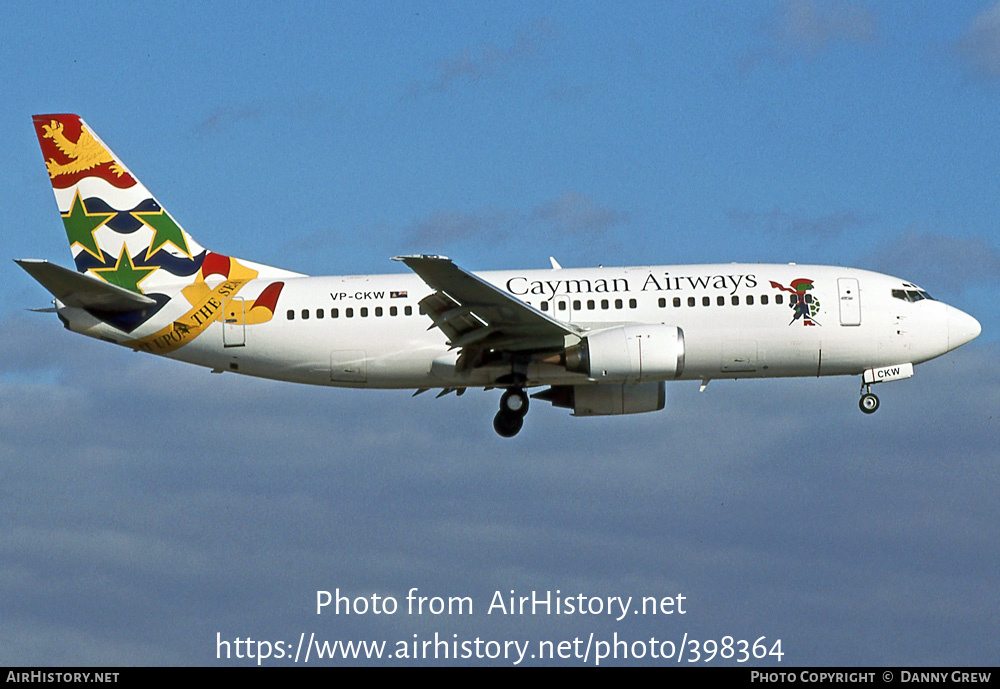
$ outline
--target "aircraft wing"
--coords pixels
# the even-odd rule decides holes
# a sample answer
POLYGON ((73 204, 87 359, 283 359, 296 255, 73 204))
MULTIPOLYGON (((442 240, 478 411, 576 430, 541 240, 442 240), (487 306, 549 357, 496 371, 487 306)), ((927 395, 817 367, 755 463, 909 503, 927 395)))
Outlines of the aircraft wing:
POLYGON ((85 308, 108 312, 125 312, 136 311, 156 304, 155 300, 143 295, 43 260, 18 259, 14 261, 25 270, 57 299, 67 306, 85 308))
POLYGON ((393 258, 404 263, 436 292, 419 301, 421 309, 447 337, 452 348, 461 348, 460 367, 474 367, 485 351, 525 352, 564 348, 566 335, 581 336, 580 331, 570 324, 559 321, 515 298, 506 292, 455 265, 449 258, 438 256, 414 255, 393 258))

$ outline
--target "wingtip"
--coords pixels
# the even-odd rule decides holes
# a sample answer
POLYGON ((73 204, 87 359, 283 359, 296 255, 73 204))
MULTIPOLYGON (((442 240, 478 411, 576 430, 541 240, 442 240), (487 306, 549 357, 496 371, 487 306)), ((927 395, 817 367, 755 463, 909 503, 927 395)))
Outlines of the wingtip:
POLYGON ((449 257, 441 255, 434 255, 414 254, 412 255, 403 255, 392 257, 392 260, 405 262, 409 260, 434 260, 452 262, 449 257))

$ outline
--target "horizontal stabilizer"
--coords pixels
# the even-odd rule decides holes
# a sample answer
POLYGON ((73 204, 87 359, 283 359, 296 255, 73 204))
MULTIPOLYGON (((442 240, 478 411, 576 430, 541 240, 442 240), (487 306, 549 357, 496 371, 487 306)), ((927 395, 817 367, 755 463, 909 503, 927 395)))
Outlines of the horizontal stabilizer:
POLYGON ((67 306, 98 310, 108 312, 127 312, 136 311, 156 304, 155 300, 148 297, 87 275, 43 260, 21 259, 14 261, 24 269, 58 300, 67 306))

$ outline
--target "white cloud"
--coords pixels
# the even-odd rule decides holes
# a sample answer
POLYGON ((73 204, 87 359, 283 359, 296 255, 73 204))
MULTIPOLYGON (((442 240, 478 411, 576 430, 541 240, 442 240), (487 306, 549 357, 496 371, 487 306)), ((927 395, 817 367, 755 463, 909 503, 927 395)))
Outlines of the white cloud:
POLYGON ((954 237, 910 229, 900 236, 878 248, 868 257, 873 269, 904 277, 930 289, 942 289, 954 294, 967 288, 985 285, 996 285, 1000 280, 1000 252, 994 243, 983 237, 954 237))
POLYGON ((955 45, 955 49, 960 58, 978 73, 993 79, 1000 78, 1000 1, 995 3, 979 12, 966 27, 962 35, 955 45))
POLYGON ((408 231, 411 244, 425 251, 434 247, 475 242, 491 244, 529 237, 550 242, 584 237, 592 240, 603 238, 612 228, 628 223, 628 214, 600 204, 587 195, 572 191, 566 191, 557 197, 540 203, 529 210, 517 209, 486 208, 475 211, 439 211, 411 226, 408 231))
POLYGON ((638 617, 611 625, 595 618, 504 618, 483 614, 493 591, 558 589, 595 595, 687 595, 691 613, 679 622, 692 634, 710 638, 722 629, 785 639, 789 659, 801 664, 905 664, 932 647, 949 649, 929 657, 940 664, 981 664, 991 660, 992 617, 982 605, 998 587, 996 525, 998 519, 995 432, 1000 390, 995 347, 970 347, 919 367, 913 379, 884 386, 879 414, 867 418, 856 409, 857 379, 715 382, 702 394, 695 383, 671 384, 664 413, 581 420, 536 401, 519 438, 502 441, 490 428, 497 395, 473 390, 461 398, 410 397, 408 392, 331 390, 225 375, 108 347, 65 332, 50 318, 49 345, 26 360, 25 381, 0 387, 3 409, 19 411, 0 428, 4 483, 0 616, 6 632, 46 642, 4 647, 0 656, 7 664, 214 663, 215 635, 281 639, 304 630, 326 638, 405 638, 437 631, 469 637, 563 638, 604 632, 635 638, 667 634, 663 619, 638 617), (404 593, 414 585, 427 595, 470 595, 479 607, 471 619, 315 616, 316 589, 404 593), (66 371, 30 380, 45 358, 66 371), (926 604, 933 590, 943 597, 941 606, 926 604))
POLYGON ((877 220, 877 216, 852 210, 844 210, 816 217, 811 217, 799 212, 781 209, 776 206, 769 211, 756 211, 741 209, 730 209, 727 213, 730 222, 746 229, 795 238, 809 237, 820 240, 827 240, 837 238, 847 231, 868 226, 877 220))
POLYGON ((434 246, 470 241, 504 241, 513 230, 509 212, 500 209, 490 208, 476 212, 442 211, 436 212, 427 218, 418 222, 410 228, 410 233, 415 244, 423 246, 434 246))
POLYGON ((520 27, 509 41, 503 44, 487 43, 468 48, 455 55, 438 59, 433 67, 431 77, 411 84, 410 95, 419 95, 426 92, 447 92, 462 85, 473 84, 507 70, 522 67, 540 60, 555 37, 557 30, 555 22, 547 18, 541 18, 520 27))
POLYGON ((783 61, 805 58, 813 59, 838 45, 864 45, 873 43, 878 38, 878 20, 876 15, 862 5, 844 0, 787 0, 777 6, 766 23, 760 37, 760 45, 748 51, 741 61, 741 71, 749 71, 762 62, 770 60, 783 61))
POLYGON ((820 0, 791 0, 780 5, 775 14, 770 28, 775 41, 781 45, 797 51, 813 54, 825 49, 837 42, 854 43, 871 43, 877 35, 877 20, 873 13, 857 3, 840 1, 824 2, 820 0))
POLYGON ((600 206, 590 197, 568 190, 555 199, 541 204, 533 210, 533 216, 547 225, 558 234, 602 234, 614 226, 627 223, 628 214, 600 206))

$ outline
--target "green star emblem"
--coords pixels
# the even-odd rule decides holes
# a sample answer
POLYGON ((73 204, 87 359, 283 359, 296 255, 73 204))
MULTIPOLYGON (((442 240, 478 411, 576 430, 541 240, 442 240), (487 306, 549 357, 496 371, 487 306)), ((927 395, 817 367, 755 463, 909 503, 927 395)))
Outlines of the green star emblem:
POLYGON ((114 268, 96 268, 91 270, 107 282, 140 294, 143 293, 138 284, 157 268, 134 267, 124 244, 114 268))
POLYGON ((132 215, 154 231, 154 236, 146 255, 147 259, 168 242, 172 244, 191 259, 191 255, 182 230, 167 213, 161 210, 155 213, 132 213, 132 215))
POLYGON ((93 233, 116 214, 114 213, 89 213, 86 208, 78 190, 77 189, 70 211, 66 214, 61 214, 71 247, 76 244, 104 263, 104 258, 93 233))

